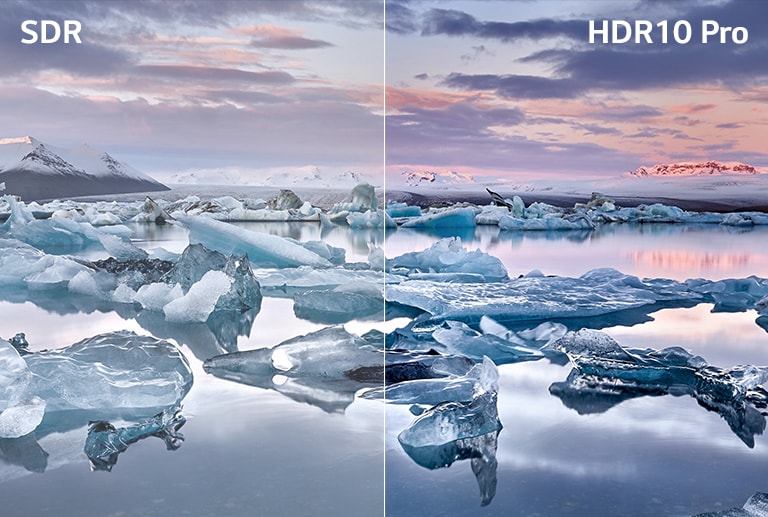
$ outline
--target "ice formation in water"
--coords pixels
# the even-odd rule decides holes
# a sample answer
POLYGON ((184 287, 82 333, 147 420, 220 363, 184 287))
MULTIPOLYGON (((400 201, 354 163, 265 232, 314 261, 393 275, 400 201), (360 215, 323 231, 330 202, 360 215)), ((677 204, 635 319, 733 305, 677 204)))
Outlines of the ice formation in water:
POLYGON ((36 219, 33 213, 22 203, 18 202, 11 196, 2 197, 10 205, 10 217, 0 227, 0 236, 21 241, 49 253, 67 253, 80 250, 90 246, 98 245, 114 256, 122 258, 141 258, 146 256, 145 252, 130 244, 131 229, 121 225, 98 228, 87 222, 80 222, 64 217, 51 217, 47 219, 36 219))
POLYGON ((322 268, 332 267, 333 253, 344 253, 321 242, 316 245, 309 243, 300 243, 291 239, 242 229, 227 223, 200 217, 186 217, 179 220, 189 229, 190 243, 200 243, 209 248, 225 254, 247 254, 251 263, 267 267, 295 267, 303 265, 322 268), (324 257, 316 252, 323 249, 328 256, 324 257))
POLYGON ((421 211, 420 207, 407 205, 406 203, 390 202, 386 205, 385 209, 388 215, 393 218, 410 217, 417 217, 421 215, 421 211))
POLYGON ((334 205, 330 211, 333 214, 342 214, 346 217, 349 212, 357 212, 364 213, 370 211, 376 211, 378 207, 378 200, 376 196, 374 187, 367 183, 363 183, 355 186, 350 193, 341 202, 334 205))
POLYGON ((330 290, 312 290, 303 292, 294 297, 294 311, 297 317, 318 323, 329 324, 335 324, 347 322, 355 319, 372 318, 383 319, 384 304, 383 293, 383 285, 359 281, 340 285, 330 290))
POLYGON ((348 332, 338 325, 284 341, 274 347, 226 354, 213 357, 204 362, 204 369, 215 376, 246 384, 274 390, 294 399, 315 405, 329 412, 341 411, 353 401, 355 392, 363 387, 382 383, 384 368, 384 353, 365 340, 348 332), (354 371, 361 368, 378 373, 374 378, 362 380, 354 377, 354 371))
POLYGON ((168 450, 175 450, 179 448, 185 437, 178 430, 187 422, 179 407, 175 406, 165 410, 149 419, 130 426, 117 428, 112 424, 106 421, 98 421, 90 422, 84 447, 84 451, 88 457, 92 470, 111 471, 121 453, 126 451, 131 444, 148 437, 154 436, 163 440, 168 450))
POLYGON ((479 275, 480 279, 488 281, 499 281, 507 279, 507 270, 499 259, 477 249, 471 252, 462 246, 460 238, 447 238, 438 241, 429 248, 423 251, 406 253, 389 260, 386 265, 389 271, 393 273, 412 275, 419 273, 465 273, 479 275))
POLYGON ((449 467, 456 461, 470 459, 471 468, 476 478, 480 492, 481 506, 488 506, 496 495, 498 462, 496 458, 499 430, 482 435, 461 439, 438 445, 430 445, 415 447, 403 444, 403 449, 414 462, 423 467, 430 469, 449 467))
MULTIPOLYGON (((383 388, 374 388, 365 392, 360 396, 370 399, 384 399, 387 403, 402 404, 417 404, 433 406, 445 402, 471 402, 480 393, 497 390, 498 372, 493 362, 489 358, 481 359, 480 363, 474 365, 464 374, 452 374, 440 370, 440 366, 453 358, 436 356, 441 360, 430 364, 423 361, 394 364, 391 359, 387 358, 387 378, 388 382, 392 375, 389 370, 396 367, 423 365, 426 371, 418 372, 420 379, 414 376, 406 380, 400 380, 383 388)), ((458 358, 462 356, 453 356, 458 358)))
POLYGON ((33 353, 22 357, 32 375, 27 390, 29 394, 42 398, 47 404, 47 411, 75 409, 149 409, 166 407, 178 404, 191 388, 193 377, 186 359, 176 347, 168 342, 126 331, 120 331, 94 336, 62 349, 33 353))
POLYGON ((402 446, 412 448, 443 445, 458 440, 476 437, 500 430, 502 426, 498 418, 496 392, 481 394, 468 403, 460 402, 445 402, 437 405, 425 411, 408 427, 398 435, 398 439, 402 446))
POLYGON ((756 492, 745 503, 742 508, 733 508, 726 510, 697 514, 692 517, 765 517, 768 513, 768 493, 756 492))
POLYGON ((458 208, 438 209, 432 210, 418 217, 408 220, 401 225, 406 228, 444 228, 448 227, 453 228, 468 227, 472 227, 476 226, 475 217, 476 214, 474 209, 467 207, 462 208, 458 208))
POLYGON ((688 395, 696 399, 699 405, 722 416, 736 435, 750 448, 754 446, 754 434, 762 434, 766 426, 765 409, 768 404, 768 392, 762 387, 768 380, 768 368, 748 365, 723 369, 709 365, 703 358, 693 355, 678 346, 659 350, 649 349, 625 349, 603 332, 587 329, 570 332, 551 346, 566 353, 575 367, 565 382, 552 383, 550 392, 561 399, 565 405, 583 414, 602 412, 625 400, 641 396, 688 395))
POLYGON ((636 277, 624 274, 612 269, 595 269, 577 278, 559 277, 528 276, 507 281, 478 284, 454 284, 422 280, 406 281, 386 288, 386 301, 419 308, 439 319, 478 320, 484 315, 508 321, 531 320, 548 320, 562 318, 595 316, 635 308, 652 305, 659 302, 695 303, 704 300, 702 293, 691 290, 683 283, 663 279, 641 280, 636 277))

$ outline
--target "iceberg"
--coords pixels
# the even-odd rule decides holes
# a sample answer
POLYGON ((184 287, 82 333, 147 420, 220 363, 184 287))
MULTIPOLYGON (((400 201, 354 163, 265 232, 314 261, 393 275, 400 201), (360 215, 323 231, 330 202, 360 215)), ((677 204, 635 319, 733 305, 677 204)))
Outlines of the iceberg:
MULTIPOLYGON (((400 380, 385 387, 373 388, 361 394, 361 398, 374 399, 382 399, 389 403, 400 404, 417 404, 433 406, 445 402, 471 402, 480 393, 498 390, 498 370, 492 361, 486 357, 476 364, 464 375, 448 374, 444 371, 440 371, 441 362, 433 363, 429 371, 421 373, 422 378, 413 378, 406 380, 400 380)), ((388 358, 387 363, 387 377, 388 383, 392 375, 389 370, 394 366, 388 358)))
POLYGON ((693 355, 678 346, 659 350, 649 349, 625 349, 608 335, 597 330, 583 329, 577 332, 569 332, 551 346, 566 353, 575 367, 565 382, 550 385, 550 393, 562 400, 564 404, 582 414, 602 412, 625 400, 641 396, 688 395, 696 399, 699 405, 722 416, 734 433, 750 448, 754 447, 754 436, 763 432, 766 426, 763 410, 768 402, 768 392, 762 387, 768 380, 768 368, 749 365, 724 369, 709 365, 703 358, 693 355))
POLYGON ((6 239, 0 238, 0 286, 10 286, 25 287, 31 289, 51 289, 65 287, 70 280, 78 273, 87 269, 87 267, 68 257, 49 255, 27 244, 14 239, 6 239))
POLYGON ((32 433, 42 422, 46 406, 46 402, 35 395, 28 400, 8 408, 0 412, 0 438, 18 438, 32 433))
POLYGON ((546 355, 536 347, 527 346, 521 342, 515 343, 493 334, 484 334, 473 329, 463 322, 447 320, 438 328, 433 331, 432 336, 439 346, 438 351, 450 354, 463 355, 480 362, 485 355, 490 358, 497 364, 504 364, 529 360, 538 360, 546 355))
POLYGON ((130 426, 118 428, 106 421, 98 421, 90 422, 84 447, 84 451, 88 457, 92 470, 111 471, 117 461, 119 455, 127 450, 130 445, 148 437, 154 436, 161 439, 165 442, 167 450, 175 450, 179 448, 184 440, 184 435, 178 431, 186 422, 180 407, 171 407, 149 419, 130 426))
POLYGON ((362 213, 370 211, 375 211, 378 207, 378 200, 375 194, 375 190, 373 186, 367 183, 362 183, 355 186, 349 194, 340 202, 335 204, 330 211, 331 214, 342 214, 345 216, 351 212, 358 212, 362 213))
POLYGON ((295 267, 304 265, 321 268, 327 268, 332 266, 331 262, 306 246, 294 240, 267 234, 254 232, 242 229, 227 223, 200 217, 184 217, 179 219, 189 230, 189 238, 191 243, 199 243, 210 249, 226 254, 247 254, 251 263, 261 266, 284 267, 295 267))
POLYGON ((287 340, 273 347, 219 355, 206 360, 203 365, 206 372, 220 378, 265 389, 271 389, 297 401, 314 405, 328 412, 341 412, 354 401, 355 393, 362 388, 382 383, 384 372, 384 353, 373 346, 367 341, 346 331, 341 327, 333 326, 312 333, 287 340), (366 372, 366 376, 357 375, 362 371, 366 372))
POLYGON ((462 246, 460 238, 442 238, 429 248, 419 252, 410 252, 396 257, 388 261, 387 268, 390 272, 411 275, 418 273, 457 273, 481 275, 482 278, 488 281, 500 281, 508 278, 506 269, 499 259, 477 249, 471 252, 462 246))
POLYGON ((119 331, 99 335, 86 339, 62 349, 32 353, 23 357, 31 374, 28 391, 32 395, 42 398, 46 403, 46 411, 81 409, 87 410, 120 409, 145 410, 177 405, 191 388, 193 377, 187 360, 175 346, 168 342, 126 331, 119 331))
POLYGON ((384 303, 382 285, 366 282, 354 282, 341 285, 331 290, 324 290, 306 291, 294 297, 294 312, 298 318, 324 324, 334 324, 343 323, 356 319, 370 318, 375 316, 383 320, 384 303))
POLYGON ((403 447, 415 448, 442 445, 459 440, 477 437, 490 433, 501 430, 502 426, 498 418, 497 405, 497 396, 495 392, 481 394, 468 403, 460 402, 444 402, 429 409, 416 418, 410 425, 398 435, 398 440, 403 447))
POLYGON ((289 339, 269 349, 260 349, 220 355, 206 360, 203 366, 208 373, 224 370, 244 373, 265 374, 281 374, 288 377, 311 377, 329 379, 349 379, 347 373, 361 367, 378 367, 381 372, 379 382, 383 376, 384 354, 356 335, 349 333, 341 326, 332 326, 304 335, 289 339))
POLYGON ((421 211, 420 207, 407 205, 406 203, 392 202, 387 203, 385 208, 386 212, 390 217, 395 218, 421 216, 421 211))
POLYGON ((498 462, 496 458, 499 431, 493 431, 486 434, 474 437, 461 439, 438 445, 430 445, 415 447, 403 444, 403 448, 406 453, 414 462, 423 467, 431 470, 449 467, 455 462, 470 459, 471 468, 476 478, 480 492, 481 506, 486 506, 491 503, 496 494, 498 462))
POLYGON ((675 302, 682 306, 705 301, 705 296, 682 283, 671 280, 659 279, 640 280, 636 277, 605 268, 590 271, 578 278, 530 276, 502 282, 492 282, 480 284, 451 284, 419 280, 410 280, 388 286, 385 293, 387 301, 420 309, 441 320, 452 319, 461 321, 478 320, 483 316, 509 321, 536 320, 595 316, 653 305, 660 302, 675 302))
POLYGON ((433 210, 416 218, 410 219, 401 226, 407 228, 443 228, 472 227, 476 226, 475 218, 476 214, 473 208, 466 207, 462 208, 454 208, 433 210))

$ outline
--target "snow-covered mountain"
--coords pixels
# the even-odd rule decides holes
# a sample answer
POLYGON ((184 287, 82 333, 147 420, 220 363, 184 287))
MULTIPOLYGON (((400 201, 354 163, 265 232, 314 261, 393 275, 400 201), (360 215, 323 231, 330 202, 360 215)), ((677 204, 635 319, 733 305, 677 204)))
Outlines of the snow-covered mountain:
POLYGON ((638 177, 674 176, 726 175, 724 174, 743 175, 754 175, 764 173, 750 165, 738 162, 728 162, 706 161, 708 162, 690 163, 658 164, 651 167, 642 166, 633 171, 628 172, 630 175, 638 177))
POLYGON ((0 139, 0 181, 6 184, 6 193, 17 195, 26 200, 33 200, 101 194, 168 190, 168 188, 147 175, 126 164, 121 163, 105 152, 99 151, 85 144, 73 149, 55 147, 29 136, 0 139))
POLYGON ((339 173, 330 173, 313 166, 274 170, 267 172, 230 169, 199 170, 173 174, 169 182, 183 184, 231 185, 297 188, 303 187, 308 188, 350 189, 361 183, 369 183, 375 185, 381 184, 381 179, 373 176, 353 171, 347 171, 339 173))
POLYGON ((404 185, 410 187, 415 187, 424 186, 433 187, 459 185, 469 185, 476 184, 474 177, 454 171, 423 171, 406 169, 401 172, 401 179, 404 185))

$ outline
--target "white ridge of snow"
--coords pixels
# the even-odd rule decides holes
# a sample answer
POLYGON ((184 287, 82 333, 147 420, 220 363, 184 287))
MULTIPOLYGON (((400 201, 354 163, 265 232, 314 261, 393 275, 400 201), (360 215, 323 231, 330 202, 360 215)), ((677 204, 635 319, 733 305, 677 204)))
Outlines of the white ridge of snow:
POLYGON ((475 177, 454 171, 421 171, 409 169, 405 169, 401 171, 401 178, 404 182, 404 186, 415 187, 423 186, 436 187, 446 185, 450 185, 463 184, 467 185, 476 184, 475 177))
POLYGON ((44 174, 73 174, 81 176, 102 178, 107 177, 119 177, 152 182, 156 182, 153 178, 131 167, 116 160, 105 152, 97 150, 86 144, 73 149, 62 148, 50 145, 30 136, 25 136, 0 139, 0 172, 9 169, 20 168, 44 174))
POLYGON ((720 162, 711 160, 704 162, 690 162, 667 164, 657 164, 651 167, 641 166, 634 171, 630 171, 629 174, 636 177, 663 176, 689 176, 712 175, 725 175, 729 174, 738 175, 755 175, 765 173, 752 166, 741 162, 720 162))

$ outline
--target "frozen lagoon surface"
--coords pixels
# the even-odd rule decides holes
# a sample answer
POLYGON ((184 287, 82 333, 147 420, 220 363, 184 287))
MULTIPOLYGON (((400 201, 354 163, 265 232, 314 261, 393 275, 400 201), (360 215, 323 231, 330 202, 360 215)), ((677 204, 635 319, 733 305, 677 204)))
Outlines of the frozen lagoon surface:
MULTIPOLYGON (((194 383, 181 405, 186 424, 180 429, 185 438, 178 450, 167 450, 164 440, 151 436, 130 445, 109 472, 92 472, 84 448, 89 423, 75 414, 44 420, 33 439, 0 439, 0 493, 3 516, 57 515, 380 515, 384 506, 384 405, 377 401, 354 398, 354 389, 348 400, 323 407, 310 397, 306 404, 273 389, 264 389, 215 377, 202 370, 203 359, 224 353, 208 326, 202 323, 170 323, 163 320, 163 314, 143 312, 107 305, 86 295, 53 296, 6 287, 0 289, 1 336, 6 339, 24 331, 31 350, 61 348, 88 337, 117 330, 128 330, 178 343, 194 374, 194 383)), ((281 342, 328 326, 295 317, 292 298, 278 290, 268 295, 263 288, 264 298, 248 335, 237 337, 237 350, 272 347, 281 342)), ((344 226, 321 232, 319 223, 238 223, 242 227, 302 241, 322 240, 345 250, 347 261, 367 261, 368 243, 380 245, 384 234, 371 230, 352 231, 344 226)), ((144 249, 162 248, 180 254, 187 245, 187 230, 173 225, 128 224, 134 232, 133 243, 144 249)), ((359 335, 381 324, 380 319, 347 321, 344 327, 359 335)), ((145 418, 121 420, 107 413, 106 418, 118 428, 134 425, 145 418)), ((105 258, 104 251, 88 249, 77 255, 89 259, 105 258)))
MULTIPOLYGON (((768 489, 765 465, 768 454, 768 436, 756 434, 754 448, 749 448, 718 413, 707 410, 689 395, 638 396, 610 405, 590 407, 589 396, 571 409, 550 392, 550 386, 567 380, 574 367, 542 359, 499 365, 498 417, 503 427, 495 439, 496 478, 495 496, 487 505, 470 457, 479 457, 483 444, 468 447, 474 451, 457 460, 454 448, 442 459, 453 462, 448 468, 433 463, 425 467, 409 456, 398 441, 398 434, 415 419, 408 405, 387 404, 386 422, 386 509, 389 516, 455 515, 576 516, 688 516, 740 507, 755 493, 768 489)), ((538 268, 544 275, 577 277, 594 268, 610 267, 640 277, 682 280, 699 277, 714 280, 768 275, 768 234, 764 228, 728 228, 717 225, 600 225, 593 231, 537 232, 508 232, 489 225, 457 230, 400 228, 388 235, 385 246, 388 258, 427 248, 441 238, 458 234, 469 251, 479 248, 501 259, 512 279, 538 268)), ((745 364, 768 365, 768 334, 755 323, 756 311, 712 313, 713 304, 705 303, 691 307, 658 310, 631 326, 612 326, 609 320, 602 329, 624 347, 661 349, 678 345, 722 368, 745 364)), ((571 320, 567 325, 574 329, 595 324, 595 320, 571 320)))

